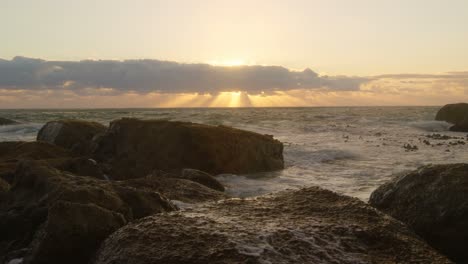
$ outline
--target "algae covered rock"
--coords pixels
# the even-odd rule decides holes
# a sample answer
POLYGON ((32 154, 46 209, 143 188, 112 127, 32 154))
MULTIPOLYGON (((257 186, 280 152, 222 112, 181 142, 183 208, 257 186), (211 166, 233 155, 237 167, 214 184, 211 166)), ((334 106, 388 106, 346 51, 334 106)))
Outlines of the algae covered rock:
POLYGON ((160 120, 142 120, 125 118, 111 122, 110 126, 106 133, 97 139, 94 157, 99 161, 109 165, 109 174, 117 179, 122 179, 143 177, 156 169, 165 171, 178 170, 185 168, 191 168, 207 172, 212 174, 229 173, 239 174, 278 170, 284 168, 283 155, 283 144, 269 136, 222 126, 213 126, 183 122, 175 122, 160 120))
POLYGON ((450 261, 433 249, 400 222, 377 211, 358 199, 342 196, 320 188, 313 187, 295 191, 286 191, 276 194, 250 199, 229 199, 178 212, 147 217, 125 226, 115 232, 102 244, 93 263, 98 264, 115 264, 124 263, 147 264, 161 263, 168 264, 189 263, 193 264, 218 263, 363 263, 450 263, 450 261))

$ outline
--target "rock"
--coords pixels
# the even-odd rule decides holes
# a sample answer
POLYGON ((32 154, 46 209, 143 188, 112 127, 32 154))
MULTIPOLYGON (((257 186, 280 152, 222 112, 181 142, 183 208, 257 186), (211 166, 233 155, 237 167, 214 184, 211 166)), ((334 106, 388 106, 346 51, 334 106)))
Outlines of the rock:
POLYGON ((225 190, 224 186, 214 177, 211 175, 202 171, 197 170, 193 169, 183 169, 180 173, 180 175, 176 176, 178 178, 185 179, 196 182, 203 185, 215 190, 222 192, 226 191, 225 190))
POLYGON ((269 136, 222 126, 213 126, 183 122, 175 122, 160 120, 142 120, 125 118, 111 122, 110 127, 104 135, 96 139, 96 148, 94 154, 95 159, 109 165, 109 169, 106 173, 117 179, 122 179, 142 177, 157 169, 165 171, 178 170, 185 168, 192 168, 214 174, 227 173, 242 174, 283 169, 283 144, 269 136))
POLYGON ((0 204, 1 202, 1 201, 6 198, 5 197, 10 188, 10 185, 5 181, 1 178, 0 179, 0 204))
POLYGON ((37 136, 37 140, 46 142, 60 146, 66 149, 68 149, 77 154, 88 154, 91 150, 93 146, 92 143, 92 139, 97 135, 105 132, 106 128, 105 126, 99 123, 79 120, 59 120, 46 123, 40 130, 37 136))
POLYGON ((467 112, 467 117, 461 121, 456 123, 454 126, 450 127, 450 130, 456 132, 468 132, 468 114, 467 112))
POLYGON ((12 125, 19 124, 19 122, 16 122, 16 121, 5 118, 0 117, 0 125, 12 125))
POLYGON ((70 172, 76 175, 89 176, 101 179, 106 179, 99 165, 94 160, 83 157, 74 157, 71 152, 58 146, 50 144, 46 142, 0 142, 0 177, 11 183, 13 179, 13 175, 17 162, 23 160, 36 160, 42 164, 51 166, 58 169, 70 172))
POLYGON ((5 256, 13 256, 12 252, 26 248, 25 257, 33 263, 38 263, 43 260, 36 260, 34 256, 43 256, 44 252, 57 252, 61 251, 61 247, 74 247, 74 253, 66 258, 62 255, 50 255, 49 258, 58 261, 49 263, 68 263, 80 255, 87 255, 89 251, 88 245, 96 245, 101 241, 88 242, 91 238, 101 237, 105 230, 115 230, 116 223, 120 221, 117 216, 121 215, 126 222, 156 213, 175 210, 177 208, 158 193, 147 189, 138 190, 131 186, 127 186, 120 182, 114 182, 79 176, 58 170, 35 161, 21 161, 15 171, 13 183, 5 198, 0 204, 0 263, 2 255, 6 263, 5 256), (65 223, 75 216, 83 223, 71 222, 75 227, 48 227, 49 219, 51 215, 55 217, 65 217, 65 219, 52 219, 53 223, 65 223), (79 234, 75 234, 77 240, 70 236, 70 244, 60 245, 65 236, 74 230, 80 233, 84 230, 102 232, 94 234, 83 234, 84 238, 79 234), (62 202, 68 203, 66 207, 57 207, 58 212, 50 209, 62 202), (33 238, 39 236, 40 232, 46 232, 47 240, 33 238), (87 245, 73 244, 80 239, 86 241, 87 245), (46 241, 47 245, 36 245, 36 241, 46 241), (104 220, 111 220, 108 226, 102 226, 104 220), (54 251, 48 245, 57 244, 54 251), (99 221, 93 221, 98 216, 103 218, 99 221), (66 233, 59 235, 61 228, 66 233))
POLYGON ((458 103, 456 104, 450 104, 446 105, 440 109, 436 115, 436 120, 441 121, 445 121, 454 124, 449 130, 463 132, 468 132, 468 103, 458 103))
POLYGON ((173 175, 169 175, 160 171, 159 174, 154 174, 141 178, 132 179, 123 181, 118 181, 128 186, 131 186, 139 190, 152 190, 160 193, 165 197, 171 200, 175 200, 190 204, 211 201, 215 201, 227 198, 227 196, 223 193, 196 182, 190 180, 177 178, 173 175))
POLYGON ((44 142, 27 142, 17 141, 15 142, 0 142, 0 162, 9 162, 21 160, 26 159, 36 160, 45 159, 51 159, 71 157, 72 155, 69 151, 57 146, 44 142))
POLYGON ((468 164, 449 164, 447 165, 429 165, 407 174, 397 177, 375 190, 370 197, 370 204, 407 224, 409 226, 432 246, 448 256, 457 263, 468 263, 468 252, 466 247, 468 240, 468 164))
POLYGON ((75 264, 87 263, 88 261, 105 238, 120 227, 126 224, 126 219, 119 213, 114 212, 92 204, 84 204, 59 201, 52 206, 49 210, 47 220, 42 229, 38 231, 32 243, 32 248, 30 254, 26 256, 24 263, 48 264, 51 263, 77 263, 75 264))
POLYGON ((199 264, 212 263, 284 263, 450 263, 450 261, 434 250, 400 222, 379 212, 358 199, 343 196, 315 187, 294 191, 287 191, 272 195, 249 199, 230 199, 178 212, 146 217, 121 228, 105 240, 92 263, 97 264, 106 264, 133 263, 137 264, 162 263, 168 264, 183 263, 199 264))

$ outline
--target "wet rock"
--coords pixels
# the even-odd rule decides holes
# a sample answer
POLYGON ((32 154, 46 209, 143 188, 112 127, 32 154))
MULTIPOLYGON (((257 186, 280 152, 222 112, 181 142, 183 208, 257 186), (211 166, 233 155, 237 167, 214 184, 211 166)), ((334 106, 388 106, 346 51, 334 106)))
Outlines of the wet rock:
POLYGON ((179 212, 147 217, 125 226, 112 234, 101 246, 93 263, 98 264, 106 264, 133 263, 137 264, 162 263, 168 264, 183 263, 199 264, 212 263, 390 263, 449 263, 451 262, 434 250, 400 222, 377 211, 358 199, 343 196, 315 187, 294 191, 287 191, 272 195, 251 199, 230 199, 179 212))
POLYGON ((446 105, 440 109, 436 115, 436 120, 443 121, 454 124, 454 126, 449 129, 453 131, 468 132, 468 103, 458 103, 456 104, 450 104, 446 105))
POLYGON ((0 117, 0 125, 13 125, 18 124, 20 123, 13 120, 5 118, 0 117))
POLYGON ((114 231, 126 224, 126 220, 122 214, 91 204, 85 204, 60 201, 52 206, 48 211, 48 215, 47 220, 43 227, 37 232, 31 246, 31 252, 24 258, 24 263, 46 264, 53 263, 77 263, 75 264, 87 263, 90 258, 103 240, 114 231))
POLYGON ((76 175, 89 176, 101 179, 105 178, 100 166, 93 160, 85 157, 74 157, 71 152, 58 146, 44 142, 37 141, 39 142, 0 142, 0 177, 11 183, 13 180, 13 174, 18 162, 22 160, 35 160, 44 165, 48 165, 61 170, 70 172, 76 175))
POLYGON ((211 175, 202 171, 193 169, 183 169, 177 177, 183 179, 185 179, 196 182, 203 185, 215 190, 222 192, 226 191, 225 190, 224 186, 214 177, 211 175))
POLYGON ((37 136, 37 140, 46 142, 60 146, 73 152, 80 155, 89 153, 93 147, 92 140, 98 134, 105 132, 106 128, 105 126, 99 123, 79 120, 58 120, 56 121, 52 121, 47 123, 42 127, 37 136))
POLYGON ((370 204, 407 224, 419 235, 435 248, 448 256, 458 263, 468 263, 468 252, 466 248, 468 241, 468 164, 450 164, 448 165, 429 165, 407 174, 397 177, 383 185, 373 192, 370 198, 370 204))
POLYGON ((177 176, 159 171, 145 177, 127 180, 118 182, 131 186, 139 190, 152 190, 160 193, 164 196, 171 200, 175 200, 190 204, 211 201, 215 201, 227 198, 226 194, 191 180, 177 178, 177 176))
POLYGON ((69 151, 57 146, 44 142, 29 142, 15 141, 13 142, 0 142, 0 162, 9 162, 21 160, 26 159, 36 160, 45 159, 51 159, 71 157, 72 155, 69 151))
POLYGON ((107 132, 96 140, 96 148, 93 156, 100 162, 107 163, 109 167, 108 174, 117 179, 122 179, 142 177, 157 169, 165 171, 187 168, 193 168, 213 174, 228 173, 238 174, 277 170, 284 168, 283 155, 283 144, 269 136, 222 126, 212 126, 183 122, 175 122, 160 120, 142 120, 125 118, 112 122, 107 132))
MULTIPOLYGON (((101 180, 89 177, 77 176, 67 172, 60 171, 35 161, 24 161, 19 163, 14 175, 13 183, 5 198, 0 204, 0 259, 12 255, 11 252, 27 248, 26 257, 36 264, 35 256, 44 256, 45 252, 62 252, 61 246, 74 248, 74 253, 66 258, 61 254, 48 257, 58 261, 49 263, 68 263, 81 254, 87 255, 88 250, 87 245, 69 244, 77 242, 71 237, 70 243, 61 245, 67 235, 74 230, 80 233, 87 230, 90 232, 115 229, 116 223, 120 221, 116 215, 121 215, 126 222, 155 213, 170 211, 177 209, 170 202, 158 193, 147 189, 141 190, 119 183, 101 180), (55 217, 62 217, 66 219, 52 219, 53 223, 65 223, 74 217, 84 222, 69 223, 76 226, 71 229, 65 229, 68 227, 48 227, 49 219, 51 215, 55 217), (51 208, 62 202, 68 203, 66 207, 57 207, 63 211, 51 211, 51 208), (47 239, 32 239, 38 237, 40 232, 46 232, 47 239), (36 241, 44 241, 46 250, 42 251, 42 245, 36 245, 36 241), (104 220, 113 219, 108 226, 102 226, 104 220), (103 216, 102 221, 94 221, 96 215, 103 216), (52 250, 48 246, 56 244, 56 249, 52 250), (63 235, 57 235, 63 230, 63 235), (37 247, 40 253, 36 254, 37 247), (112 215, 105 213, 111 211, 112 215), (82 206, 91 206, 91 208, 82 206), (86 215, 89 211, 90 215, 86 215)), ((83 234, 83 241, 88 241, 87 244, 92 244, 88 239, 103 237, 99 234, 83 234)), ((101 241, 94 241, 96 245, 101 241)), ((38 264, 43 260, 37 260, 38 264)), ((78 233, 74 235, 81 237, 78 233)))

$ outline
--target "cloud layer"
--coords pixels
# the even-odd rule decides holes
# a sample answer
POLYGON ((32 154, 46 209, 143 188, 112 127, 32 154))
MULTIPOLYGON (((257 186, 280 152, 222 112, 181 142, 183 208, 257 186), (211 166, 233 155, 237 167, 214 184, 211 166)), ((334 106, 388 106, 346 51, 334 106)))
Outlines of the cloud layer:
POLYGON ((79 93, 91 89, 110 89, 114 92, 131 92, 144 93, 154 92, 163 93, 206 93, 215 94, 228 91, 242 91, 250 94, 269 93, 277 91, 287 91, 296 89, 350 91, 359 90, 362 84, 370 80, 369 78, 340 76, 321 76, 309 69, 302 71, 294 71, 278 66, 215 66, 207 64, 185 64, 173 62, 154 60, 95 61, 89 60, 73 62, 69 61, 50 61, 20 57, 16 57, 11 60, 0 60, 0 89, 42 90, 47 89, 69 89, 79 93))

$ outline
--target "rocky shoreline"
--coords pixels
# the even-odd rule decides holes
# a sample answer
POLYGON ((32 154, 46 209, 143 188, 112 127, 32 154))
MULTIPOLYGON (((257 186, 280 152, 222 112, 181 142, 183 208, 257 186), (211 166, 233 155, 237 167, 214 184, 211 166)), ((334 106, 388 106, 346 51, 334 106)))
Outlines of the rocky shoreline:
POLYGON ((98 123, 77 120, 57 120, 49 122, 39 131, 36 142, 0 142, 0 259, 1 263, 208 263, 440 263, 465 262, 465 228, 468 212, 466 206, 468 182, 466 164, 456 164, 423 168, 395 179, 376 190, 367 204, 359 200, 316 187, 293 190, 247 199, 230 198, 213 175, 224 173, 238 174, 279 170, 284 168, 283 144, 269 135, 264 135, 222 126, 212 126, 183 122, 123 118, 112 122, 108 128, 98 123), (184 209, 184 204, 196 205, 184 209))

